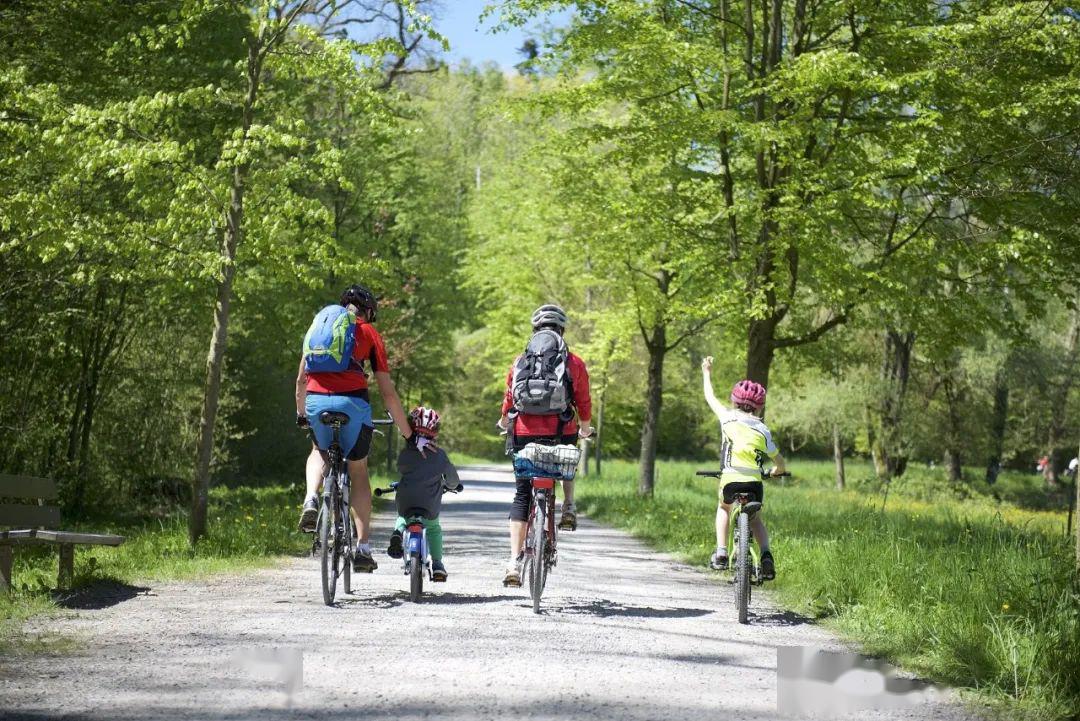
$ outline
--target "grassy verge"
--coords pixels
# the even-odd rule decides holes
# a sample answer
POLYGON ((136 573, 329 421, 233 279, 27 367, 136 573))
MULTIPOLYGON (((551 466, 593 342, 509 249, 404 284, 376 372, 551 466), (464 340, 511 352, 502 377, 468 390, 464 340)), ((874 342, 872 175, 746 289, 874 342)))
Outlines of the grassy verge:
MULTIPOLYGON (((78 523, 64 523, 67 529, 121 534, 128 540, 117 548, 78 547, 75 556, 75 589, 100 580, 133 585, 147 582, 204 577, 210 574, 241 571, 270 565, 277 556, 299 554, 310 548, 310 537, 296 532, 296 524, 303 497, 301 486, 216 488, 211 491, 208 534, 193 552, 187 541, 187 513, 178 509, 170 514, 124 520, 93 519, 78 523)), ((16 548, 13 593, 7 598, 0 598, 0 653, 33 652, 56 646, 60 641, 21 632, 27 618, 57 612, 57 600, 50 591, 56 584, 57 552, 53 546, 16 548)), ((373 478, 373 483, 382 483, 386 478, 373 478)))
MULTIPOLYGON (((881 494, 855 488, 838 493, 813 476, 821 470, 813 464, 794 463, 792 472, 810 480, 785 486, 767 485, 765 515, 778 565, 778 578, 773 584, 784 606, 821 619, 874 655, 881 655, 945 684, 972 690, 1003 708, 1011 718, 1058 720, 1080 718, 1080 585, 1073 575, 1071 547, 1063 532, 1064 513, 1026 510, 981 497, 957 500, 948 492, 929 502, 894 489, 883 513, 881 494)), ((626 528, 658 548, 675 553, 692 563, 704 564, 714 545, 715 482, 692 475, 698 464, 662 462, 653 500, 636 497, 636 465, 615 461, 606 466, 603 479, 587 478, 576 484, 579 504, 591 517, 626 528)))

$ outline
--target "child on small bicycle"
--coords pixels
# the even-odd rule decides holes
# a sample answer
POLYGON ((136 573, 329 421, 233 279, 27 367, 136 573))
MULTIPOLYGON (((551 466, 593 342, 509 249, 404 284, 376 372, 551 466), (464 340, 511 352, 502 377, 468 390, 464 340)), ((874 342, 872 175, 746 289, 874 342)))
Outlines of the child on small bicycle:
MULTIPOLYGON (((705 399, 719 420, 723 437, 721 454, 722 472, 718 491, 720 496, 715 521, 717 548, 710 560, 710 567, 716 570, 725 570, 728 566, 728 551, 726 547, 730 509, 736 493, 749 493, 757 502, 763 502, 763 478, 785 472, 784 460, 773 441, 770 431, 761 419, 766 397, 766 389, 755 381, 743 380, 736 383, 731 392, 730 399, 734 408, 728 408, 716 398, 711 381, 712 356, 703 359, 702 365, 705 399), (764 466, 766 460, 771 460, 775 466, 767 471, 764 466)), ((760 512, 751 519, 751 529, 761 552, 761 576, 766 580, 775 579, 775 563, 769 548, 768 534, 760 512)))
POLYGON ((444 486, 454 489, 460 485, 459 474, 445 452, 435 445, 441 421, 440 415, 434 410, 419 405, 409 414, 409 423, 417 442, 407 444, 399 455, 397 463, 400 480, 396 489, 396 504, 398 515, 387 552, 390 557, 400 559, 403 555, 403 535, 406 525, 406 516, 416 514, 423 516, 432 562, 432 580, 442 582, 449 577, 443 561, 443 535, 439 518, 444 486))

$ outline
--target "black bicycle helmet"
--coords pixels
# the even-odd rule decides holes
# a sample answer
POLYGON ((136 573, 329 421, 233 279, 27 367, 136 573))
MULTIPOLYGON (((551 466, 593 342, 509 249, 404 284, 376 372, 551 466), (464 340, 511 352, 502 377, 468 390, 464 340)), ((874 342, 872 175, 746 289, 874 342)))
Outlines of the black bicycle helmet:
POLYGON ((370 322, 375 322, 378 308, 378 298, 367 288, 359 284, 355 284, 350 286, 341 294, 340 305, 346 307, 351 304, 360 309, 367 309, 369 312, 369 318, 370 322))
POLYGON ((531 320, 532 326, 534 330, 547 326, 553 326, 557 327, 561 330, 565 330, 568 323, 568 319, 562 308, 553 304, 545 304, 534 311, 531 320))

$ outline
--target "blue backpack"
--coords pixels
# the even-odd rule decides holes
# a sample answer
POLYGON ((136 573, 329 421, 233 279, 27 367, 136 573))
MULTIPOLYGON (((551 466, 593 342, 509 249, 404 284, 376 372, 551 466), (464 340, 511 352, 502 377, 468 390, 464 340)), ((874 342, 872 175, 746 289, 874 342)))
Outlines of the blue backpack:
POLYGON ((315 316, 304 338, 303 354, 305 359, 305 370, 310 373, 335 372, 346 371, 351 367, 355 338, 356 315, 339 305, 328 305, 315 316))

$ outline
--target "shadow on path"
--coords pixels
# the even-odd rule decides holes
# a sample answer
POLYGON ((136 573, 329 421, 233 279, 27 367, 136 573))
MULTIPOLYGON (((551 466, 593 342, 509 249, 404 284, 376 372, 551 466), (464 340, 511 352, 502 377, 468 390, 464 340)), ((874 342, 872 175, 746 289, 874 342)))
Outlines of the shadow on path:
POLYGON ((83 610, 93 610, 104 609, 132 599, 140 595, 149 594, 152 590, 148 587, 134 586, 115 580, 98 581, 74 592, 58 592, 55 599, 58 606, 68 609, 83 610))
POLYGON ((714 612, 709 609, 683 608, 660 608, 629 605, 601 599, 584 602, 574 602, 558 605, 553 605, 546 609, 552 613, 559 613, 589 615, 603 618, 614 617, 657 618, 688 618, 704 616, 714 612))

